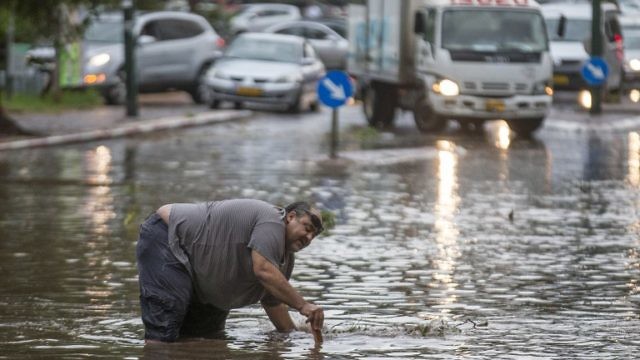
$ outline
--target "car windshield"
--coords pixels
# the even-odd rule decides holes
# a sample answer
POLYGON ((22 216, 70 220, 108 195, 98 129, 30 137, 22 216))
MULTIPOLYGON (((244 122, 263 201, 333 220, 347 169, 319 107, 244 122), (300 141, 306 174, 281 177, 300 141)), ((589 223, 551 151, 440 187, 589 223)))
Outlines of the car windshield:
POLYGON ((488 52, 540 52, 548 48, 546 35, 544 29, 544 22, 538 13, 526 11, 482 10, 456 10, 447 10, 443 15, 442 38, 442 48, 450 50, 477 51, 488 52))
POLYGON ((84 40, 91 42, 116 43, 122 43, 124 38, 123 31, 123 22, 118 19, 95 19, 89 25, 84 34, 84 40))
POLYGON ((299 44, 292 42, 267 39, 259 39, 253 38, 241 37, 234 40, 227 50, 225 56, 238 58, 282 62, 299 63, 302 58, 302 48, 299 44))
POLYGON ((559 26, 560 22, 559 18, 545 20, 550 40, 553 41, 584 41, 591 33, 591 19, 572 19, 566 18, 564 33, 562 37, 558 35, 559 26))

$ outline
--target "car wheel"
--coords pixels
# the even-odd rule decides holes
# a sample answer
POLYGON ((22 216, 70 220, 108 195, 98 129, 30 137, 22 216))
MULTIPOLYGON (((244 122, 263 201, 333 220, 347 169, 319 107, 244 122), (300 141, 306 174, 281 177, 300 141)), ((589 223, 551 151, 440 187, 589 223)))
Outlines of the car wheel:
POLYGON ((212 109, 218 109, 220 106, 220 100, 215 99, 211 98, 209 102, 209 107, 212 109))
POLYGON ((447 119, 441 116, 436 114, 428 103, 424 97, 417 101, 413 110, 414 120, 417 127, 422 133, 431 133, 440 131, 445 128, 447 123, 447 119))
POLYGON ((320 111, 319 110, 319 103, 317 99, 310 104, 309 109, 314 112, 320 111))
POLYGON ((298 94, 295 99, 293 103, 292 103, 288 106, 287 111, 291 113, 298 113, 302 111, 301 106, 302 98, 301 100, 302 95, 300 94, 298 94))
POLYGON ((211 97, 211 89, 207 86, 206 81, 207 66, 203 66, 199 72, 195 80, 189 93, 196 104, 205 104, 210 103, 211 97))
POLYGON ((511 129, 521 136, 527 138, 531 136, 533 132, 534 132, 543 125, 544 118, 533 118, 531 119, 525 119, 509 120, 507 121, 510 128, 511 129))
POLYGON ((239 110, 243 108, 243 106, 242 102, 234 102, 234 109, 239 110))
POLYGON ((108 105, 121 105, 125 103, 127 94, 126 81, 126 74, 122 69, 118 74, 116 83, 105 90, 103 94, 105 101, 108 105))

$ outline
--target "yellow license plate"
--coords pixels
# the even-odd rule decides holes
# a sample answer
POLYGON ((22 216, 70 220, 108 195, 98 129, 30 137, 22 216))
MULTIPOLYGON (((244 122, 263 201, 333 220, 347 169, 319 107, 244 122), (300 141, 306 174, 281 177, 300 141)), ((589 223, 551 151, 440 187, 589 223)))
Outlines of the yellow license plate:
POLYGON ((503 112, 505 109, 505 104, 502 100, 492 99, 487 99, 485 103, 485 107, 486 111, 493 112, 503 112))
POLYGON ((568 85, 569 83, 569 77, 566 75, 554 75, 553 78, 554 85, 568 85))
POLYGON ((250 96, 255 97, 260 96, 263 94, 263 90, 259 88, 247 87, 238 87, 236 91, 237 95, 246 96, 250 96))

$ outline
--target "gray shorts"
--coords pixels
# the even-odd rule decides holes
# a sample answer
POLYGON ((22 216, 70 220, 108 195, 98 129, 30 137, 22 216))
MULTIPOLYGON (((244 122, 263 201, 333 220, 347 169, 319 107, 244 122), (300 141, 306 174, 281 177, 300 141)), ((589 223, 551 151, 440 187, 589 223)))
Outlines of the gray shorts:
POLYGON ((182 337, 213 337, 220 336, 223 329, 229 312, 215 307, 211 305, 198 303, 194 299, 192 280, 185 266, 177 260, 169 248, 168 241, 167 224, 155 213, 148 217, 140 227, 140 233, 136 248, 137 264, 139 274, 140 300, 142 318, 145 328, 145 339, 149 339, 170 342, 175 341, 182 337))

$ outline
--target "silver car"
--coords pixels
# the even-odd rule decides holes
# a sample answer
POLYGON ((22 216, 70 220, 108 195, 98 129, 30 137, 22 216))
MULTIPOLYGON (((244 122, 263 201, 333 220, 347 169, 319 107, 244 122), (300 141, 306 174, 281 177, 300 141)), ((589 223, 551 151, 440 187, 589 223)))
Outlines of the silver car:
POLYGON ((300 36, 308 40, 324 64, 328 69, 345 69, 350 42, 328 26, 314 21, 291 21, 274 25, 264 30, 266 32, 300 36))
POLYGON ((235 35, 245 32, 252 31, 260 31, 269 26, 283 22, 300 19, 302 18, 299 8, 293 5, 288 4, 268 3, 257 3, 255 4, 249 4, 243 7, 242 10, 230 19, 230 29, 232 34, 235 35))
POLYGON ((243 102, 254 102, 283 105, 290 111, 296 112, 308 108, 314 110, 318 108, 317 83, 325 72, 324 66, 309 43, 302 38, 296 36, 264 33, 245 33, 238 36, 228 47, 223 57, 214 64, 207 73, 207 82, 211 91, 211 108, 217 108, 221 101, 230 101, 235 103, 236 108, 240 108, 243 102))
MULTIPOLYGON (((190 13, 165 11, 145 13, 136 16, 133 32, 137 40, 136 54, 137 78, 140 92, 156 92, 175 89, 188 91, 196 103, 207 103, 209 99, 208 89, 204 83, 204 76, 211 63, 221 56, 225 42, 214 30, 204 17, 190 13)), ((118 14, 110 14, 93 20, 85 33, 83 43, 83 64, 79 87, 93 86, 99 88, 108 104, 122 104, 127 96, 124 78, 123 18, 118 14)))

